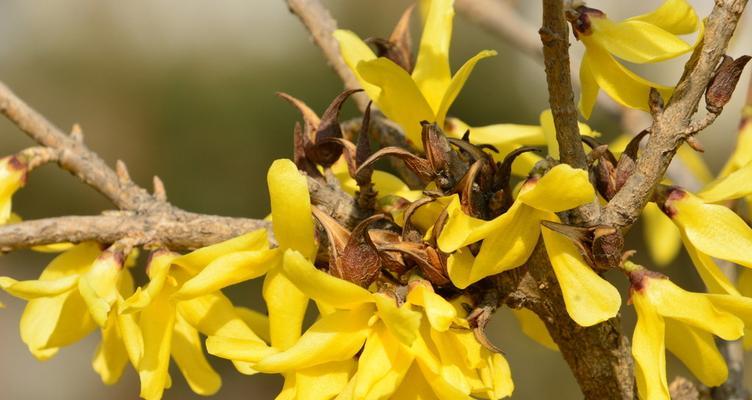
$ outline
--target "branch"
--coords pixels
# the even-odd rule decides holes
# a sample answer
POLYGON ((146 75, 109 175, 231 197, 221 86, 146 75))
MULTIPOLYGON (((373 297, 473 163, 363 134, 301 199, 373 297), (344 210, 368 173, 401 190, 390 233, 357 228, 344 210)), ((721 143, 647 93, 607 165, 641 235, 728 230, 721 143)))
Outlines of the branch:
POLYGON ((666 170, 677 149, 686 140, 683 134, 692 124, 692 117, 725 51, 747 1, 743 0, 717 0, 714 8, 706 21, 705 35, 702 44, 698 46, 685 68, 685 72, 665 110, 655 116, 648 141, 638 160, 634 174, 629 177, 622 188, 605 207, 602 222, 612 226, 626 227, 632 224, 638 217, 666 170))
MULTIPOLYGON (((561 161, 579 169, 588 170, 587 157, 583 148, 578 123, 578 112, 574 100, 574 94, 571 81, 569 51, 569 31, 563 8, 563 0, 543 0, 543 25, 539 31, 543 47, 544 60, 550 104, 556 130, 556 137, 559 147, 559 154, 561 161)), ((593 225, 599 220, 600 206, 595 202, 577 209, 578 219, 586 225, 593 225)))
MULTIPOLYGON (((337 24, 327 9, 323 6, 319 0, 286 0, 289 10, 299 18, 311 35, 313 41, 322 51, 327 61, 339 76, 345 85, 345 89, 356 89, 360 88, 360 84, 340 55, 339 46, 333 35, 334 32, 337 28, 337 24)), ((359 110, 364 111, 367 105, 368 101, 367 97, 362 93, 358 93, 353 96, 359 110)))
POLYGON ((178 251, 200 248, 235 237, 254 230, 271 227, 268 222, 261 220, 204 215, 175 210, 152 212, 138 216, 128 212, 112 212, 96 216, 69 216, 27 221, 14 224, 0 226, 0 251, 5 252, 42 245, 65 242, 96 241, 102 243, 113 243, 124 238, 132 239, 134 245, 146 245, 152 247, 164 247, 178 251))

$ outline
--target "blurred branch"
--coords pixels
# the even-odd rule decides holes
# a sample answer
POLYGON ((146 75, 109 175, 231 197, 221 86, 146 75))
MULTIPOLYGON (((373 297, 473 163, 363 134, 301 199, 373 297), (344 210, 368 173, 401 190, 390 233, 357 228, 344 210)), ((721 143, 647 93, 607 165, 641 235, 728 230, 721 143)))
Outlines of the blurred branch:
MULTIPOLYGON (((313 41, 322 51, 328 63, 340 77, 344 84, 346 89, 359 89, 360 85, 355 76, 350 70, 340 55, 339 46, 333 35, 334 32, 337 28, 337 23, 323 4, 318 0, 285 0, 290 11, 298 17, 311 35, 313 41)), ((358 107, 361 112, 365 110, 368 100, 364 94, 360 93, 353 96, 358 107)))
POLYGON ((686 132, 692 123, 692 117, 721 60, 747 1, 743 0, 718 0, 706 21, 705 37, 686 65, 684 74, 678 84, 674 93, 665 109, 656 111, 647 144, 637 161, 635 172, 629 177, 621 189, 605 207, 602 222, 612 226, 627 227, 635 221, 652 194, 653 190, 663 176, 677 149, 687 138, 686 132))
MULTIPOLYGON (((132 238, 134 245, 165 246, 174 250, 184 250, 207 246, 253 230, 271 227, 267 221, 242 218, 234 218, 197 214, 182 210, 167 202, 162 181, 155 177, 154 184, 154 194, 150 194, 131 180, 124 162, 118 161, 114 170, 85 145, 79 128, 74 128, 72 135, 66 135, 12 92, 8 87, 0 82, 0 112, 43 147, 32 147, 18 154, 33 166, 53 161, 111 200, 120 211, 110 212, 97 216, 71 216, 23 222, 0 227, 0 250, 5 251, 45 244, 93 240, 104 243, 111 243, 123 238, 132 238)), ((311 202, 347 226, 353 226, 361 217, 352 199, 337 187, 308 178, 311 202)))

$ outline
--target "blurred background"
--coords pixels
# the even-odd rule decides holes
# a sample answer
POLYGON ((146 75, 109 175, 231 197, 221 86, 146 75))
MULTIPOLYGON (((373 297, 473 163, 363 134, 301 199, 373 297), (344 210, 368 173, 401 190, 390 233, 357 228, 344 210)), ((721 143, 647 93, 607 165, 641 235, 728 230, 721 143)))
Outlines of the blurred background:
MULTIPOLYGON (((313 109, 321 111, 343 86, 282 0, 154 0, 147 2, 93 0, 1 1, 0 13, 0 80, 65 131, 81 123, 87 144, 111 164, 120 158, 126 162, 135 181, 147 187, 155 174, 165 182, 169 198, 175 205, 192 211, 234 216, 263 217, 269 210, 264 174, 272 159, 291 156, 292 130, 299 113, 275 96, 276 91, 285 91, 307 102, 313 109)), ((548 106, 543 68, 514 49, 458 16, 455 20, 451 59, 454 70, 480 49, 497 49, 501 55, 480 63, 451 111, 473 126, 501 122, 537 124, 539 113, 548 106)), ((98 333, 62 351, 52 360, 42 363, 32 358, 18 336, 18 323, 24 303, 2 293, 0 298, 8 307, 0 312, 0 386, 3 399, 130 399, 138 397, 138 376, 129 369, 118 384, 103 386, 89 364, 99 339, 98 333)), ((561 356, 542 347, 522 335, 509 311, 500 311, 494 320, 489 335, 508 356, 516 386, 515 399, 578 399, 582 395, 561 356)), ((46 166, 31 174, 28 185, 14 197, 14 210, 27 219, 74 214, 95 214, 111 206, 101 196, 55 166, 46 166)), ((409 0, 335 0, 326 2, 341 27, 351 28, 363 37, 387 37, 409 0)), ((704 157, 714 172, 719 170, 733 145, 749 74, 749 67, 733 100, 717 123, 699 137, 706 149, 704 157)), ((211 359, 222 373, 224 384, 217 399, 273 398, 282 383, 278 377, 239 375, 226 361, 211 359)), ((35 278, 51 256, 26 251, 0 256, 0 274, 22 279, 35 278)), ((587 3, 607 11, 612 18, 620 19, 654 9, 661 1, 626 2, 601 0, 587 3)), ((10 154, 33 144, 6 120, 0 120, 0 154, 10 154)), ((684 254, 667 270, 669 275, 689 289, 700 289, 700 283, 684 254)), ((681 74, 681 61, 640 69, 646 76, 668 85, 681 74)), ((238 303, 254 305, 260 302, 259 281, 230 289, 229 293, 238 303)), ((618 122, 597 108, 590 124, 610 138, 621 133, 618 122)), ((752 53, 749 11, 729 54, 752 53)), ((196 398, 176 369, 172 370, 173 387, 165 393, 166 400, 196 398)), ((535 27, 539 25, 539 1, 516 1, 519 8, 535 27)), ((638 249, 637 261, 649 264, 638 230, 633 228, 629 247, 638 249)), ((635 314, 631 306, 624 306, 624 331, 631 332, 635 314)), ((688 373, 670 356, 669 382, 675 374, 688 373)), ((694 0, 700 15, 706 15, 714 2, 694 0)), ((615 274, 609 277, 626 294, 624 278, 615 274)), ((357 115, 353 105, 346 105, 345 117, 357 115)), ((573 43, 573 53, 582 54, 582 44, 573 43)), ((746 373, 752 388, 752 367, 746 373)), ((414 20, 415 40, 420 32, 414 20)))

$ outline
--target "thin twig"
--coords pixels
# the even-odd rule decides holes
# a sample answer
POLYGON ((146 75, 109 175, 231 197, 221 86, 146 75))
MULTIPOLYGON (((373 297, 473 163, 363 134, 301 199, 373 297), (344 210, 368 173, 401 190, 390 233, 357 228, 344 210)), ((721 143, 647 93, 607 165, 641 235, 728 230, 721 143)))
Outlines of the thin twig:
MULTIPOLYGON (((345 85, 345 89, 359 89, 360 85, 356 78, 345 63, 340 54, 339 46, 333 35, 334 32, 337 28, 337 24, 327 9, 323 6, 319 0, 285 0, 290 11, 298 17, 311 35, 313 41, 322 51, 327 61, 339 76, 345 85)), ((368 101, 367 97, 362 93, 358 93, 353 96, 359 110, 364 111, 367 105, 368 101)))
POLYGON ((196 249, 229 239, 254 230, 270 228, 270 223, 260 220, 204 215, 175 210, 171 212, 151 212, 141 215, 125 212, 117 212, 94 216, 69 216, 34 220, 0 226, 0 251, 4 252, 41 245, 65 242, 95 241, 107 244, 126 238, 132 239, 135 245, 145 245, 149 247, 165 247, 177 251, 196 249))
POLYGON ((743 0, 719 0, 706 20, 705 36, 685 68, 685 72, 668 104, 663 112, 657 115, 651 129, 651 134, 645 147, 637 162, 635 173, 627 179, 626 183, 604 209, 603 223, 614 226, 626 227, 634 222, 649 199, 655 187, 663 176, 677 149, 684 141, 683 132, 690 126, 692 117, 719 62, 725 51, 747 1, 743 0))
MULTIPOLYGON (((556 130, 556 139, 559 145, 559 154, 561 161, 580 169, 588 170, 587 157, 583 149, 578 123, 578 111, 575 105, 571 79, 569 55, 569 33, 568 24, 565 18, 563 0, 543 0, 543 25, 539 31, 543 46, 544 61, 549 95, 549 100, 556 130)), ((593 225, 599 220, 600 208, 596 201, 578 209, 578 220, 587 225, 593 225)))

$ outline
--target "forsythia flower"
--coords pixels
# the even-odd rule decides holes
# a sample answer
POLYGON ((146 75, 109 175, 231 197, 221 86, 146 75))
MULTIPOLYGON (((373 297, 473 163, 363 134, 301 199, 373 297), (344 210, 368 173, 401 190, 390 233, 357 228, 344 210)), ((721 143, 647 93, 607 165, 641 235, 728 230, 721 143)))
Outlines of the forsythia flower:
POLYGON ((333 34, 339 43, 342 56, 346 63, 354 73, 368 95, 387 117, 401 126, 413 144, 420 147, 421 121, 437 122, 442 127, 448 110, 458 95, 476 64, 481 59, 495 55, 496 51, 484 50, 468 60, 452 77, 448 57, 454 12, 453 7, 453 0, 431 0, 427 8, 427 14, 415 67, 411 74, 389 59, 377 56, 354 32, 339 29, 333 34))
MULTIPOLYGON (((183 256, 164 251, 154 253, 147 269, 151 281, 123 303, 121 313, 125 315, 134 315, 137 321, 136 337, 123 337, 129 343, 130 352, 138 355, 134 364, 141 381, 141 397, 148 399, 159 399, 172 382, 168 372, 170 358, 173 358, 192 390, 200 395, 211 395, 221 387, 221 378, 209 364, 204 355, 199 335, 219 335, 240 338, 248 342, 263 345, 263 341, 240 315, 247 312, 238 310, 219 290, 213 290, 188 300, 179 299, 174 296, 196 272, 215 262, 220 256, 260 250, 268 245, 265 231, 260 230, 211 246, 200 249, 183 256)), ((236 369, 245 374, 256 373, 248 363, 234 362, 236 369)))
POLYGON ((558 222, 558 218, 554 213, 570 209, 593 200, 595 194, 585 171, 571 168, 564 163, 553 168, 541 178, 530 178, 524 183, 516 200, 507 212, 488 222, 468 216, 461 210, 458 199, 454 199, 447 209, 449 217, 437 241, 441 251, 451 253, 447 264, 449 276, 456 287, 464 288, 481 279, 522 265, 531 255, 541 233, 557 277, 561 285, 567 308, 572 318, 580 325, 589 326, 615 316, 621 301, 617 290, 592 270, 582 258, 573 244, 557 233, 540 227, 540 222, 545 220, 558 222), (478 255, 474 258, 467 247, 463 247, 483 239, 478 255), (560 182, 569 182, 565 187, 560 182))
POLYGON ((663 276, 648 271, 637 265, 627 262, 624 267, 629 271, 631 283, 630 298, 635 307, 638 318, 633 337, 632 352, 635 361, 638 390, 641 399, 669 399, 669 395, 666 374, 665 349, 669 350, 681 360, 705 386, 718 386, 726 380, 728 372, 724 359, 716 347, 713 337, 715 335, 725 340, 735 340, 742 336, 745 321, 749 323, 752 310, 752 299, 739 296, 723 295, 713 295, 686 292, 663 276))
POLYGON ((16 156, 8 156, 0 159, 0 225, 7 223, 11 219, 12 195, 25 184, 26 180, 27 167, 16 156))
POLYGON ((696 195, 677 187, 665 187, 659 188, 658 196, 661 209, 679 229, 684 244, 701 278, 710 291, 716 293, 739 294, 732 284, 725 276, 712 258, 727 260, 752 269, 752 229, 735 213, 727 207, 713 203, 742 197, 752 193, 752 163, 712 183, 696 195), (712 225, 706 222, 713 221, 712 225))
POLYGON ((91 333, 98 326, 105 327, 112 306, 117 300, 119 296, 128 295, 133 291, 133 281, 129 271, 124 267, 125 255, 117 250, 103 252, 98 244, 87 242, 78 245, 56 257, 44 270, 38 280, 18 281, 8 277, 0 277, 0 287, 11 295, 29 301, 21 318, 20 329, 22 339, 36 359, 44 360, 53 357, 61 347, 74 343, 91 333))
POLYGON ((608 19, 603 12, 582 6, 576 10, 581 14, 572 24, 577 38, 585 45, 586 51, 583 57, 580 70, 581 92, 579 106, 584 117, 589 118, 599 90, 602 89, 617 102, 628 107, 648 111, 648 101, 650 89, 655 87, 666 101, 672 96, 673 88, 651 82, 635 74, 621 64, 615 57, 637 64, 652 63, 676 57, 691 51, 693 47, 680 39, 676 35, 687 34, 697 31, 699 24, 698 18, 692 7, 684 0, 666 0, 661 7, 650 13, 630 18, 620 22, 614 22, 608 19))

